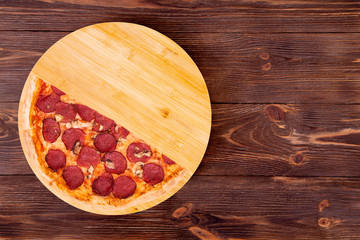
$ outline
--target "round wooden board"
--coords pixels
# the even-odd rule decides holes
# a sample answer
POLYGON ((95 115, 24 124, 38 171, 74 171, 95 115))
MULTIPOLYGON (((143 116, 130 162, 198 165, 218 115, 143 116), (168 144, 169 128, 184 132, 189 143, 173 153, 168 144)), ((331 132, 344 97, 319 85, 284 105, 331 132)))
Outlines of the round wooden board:
POLYGON ((62 200, 80 209, 93 213, 113 215, 127 214, 147 209, 165 200, 174 194, 189 180, 202 160, 209 139, 211 126, 211 108, 209 96, 205 82, 197 66, 182 48, 170 39, 156 31, 140 25, 128 23, 111 22, 92 25, 78 30, 66 36, 53 45, 37 62, 29 75, 24 87, 20 101, 19 110, 19 133, 21 142, 27 161, 38 178, 47 188, 62 200), (168 190, 148 201, 139 201, 130 206, 117 208, 102 206, 96 206, 80 201, 58 189, 55 184, 51 184, 40 168, 34 148, 29 127, 29 104, 25 101, 31 97, 33 90, 30 83, 36 76, 57 87, 84 104, 92 108, 115 121, 143 140, 174 160, 186 170, 179 181, 168 190))

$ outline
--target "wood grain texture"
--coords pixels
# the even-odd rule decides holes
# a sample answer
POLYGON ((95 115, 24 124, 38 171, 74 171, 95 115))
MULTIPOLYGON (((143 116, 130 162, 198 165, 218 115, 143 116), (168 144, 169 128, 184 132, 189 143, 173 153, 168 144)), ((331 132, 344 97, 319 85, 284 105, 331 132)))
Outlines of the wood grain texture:
POLYGON ((101 1, 85 0, 71 1, 40 0, 36 1, 0 1, 0 13, 2 17, 0 24, 0 30, 19 30, 72 31, 94 23, 118 21, 131 22, 147 26, 161 32, 165 30, 175 32, 359 32, 360 28, 359 21, 359 6, 356 2, 300 1, 293 2, 268 0, 264 1, 230 1, 224 0, 215 2, 210 0, 204 1, 165 1, 161 0, 151 1, 115 1, 101 1))
POLYGON ((149 0, 119 1, 97 0, 42 0, 32 1, 2 0, 0 4, 0 96, 0 175, 0 238, 17 239, 73 239, 118 237, 130 239, 250 239, 359 239, 359 138, 359 110, 360 8, 358 1, 346 1, 298 0, 294 1, 256 0, 245 1, 229 0, 149 0), (208 85, 214 111, 213 125, 209 148, 203 162, 189 183, 179 192, 164 203, 144 212, 120 217, 97 216, 80 211, 64 203, 46 190, 34 176, 24 176, 20 174, 31 174, 20 147, 16 130, 17 118, 15 113, 23 84, 32 67, 43 52, 56 41, 70 32, 82 27, 105 21, 127 21, 141 24, 159 31, 172 39, 185 49, 198 65, 208 85), (281 177, 259 177, 263 175, 277 175, 281 177), (332 176, 328 178, 309 177, 318 176, 332 176), (287 178, 282 176, 300 176, 295 178, 287 178), (43 229, 47 229, 46 235, 42 235, 43 229), (276 106, 267 106, 273 102, 276 106), (63 229, 64 235, 58 233, 63 229), (333 177, 346 176, 351 178, 333 177))
MULTIPOLYGON (((176 33, 166 32, 165 34, 170 37, 186 50, 200 68, 209 90, 212 103, 326 103, 347 104, 360 103, 360 67, 360 46, 358 41, 360 34, 356 33, 342 34, 333 33, 329 34, 253 34, 231 33, 176 33), (270 69, 263 68, 270 62, 270 69)), ((0 102, 10 102, 19 100, 22 87, 27 76, 31 69, 43 52, 59 39, 67 34, 63 32, 10 32, 0 35, 2 45, 0 61, 1 97, 0 102)))
POLYGON ((0 213, 0 231, 2 239, 93 239, 118 238, 120 234, 122 239, 210 239, 203 236, 214 236, 218 239, 265 239, 270 236, 274 239, 357 239, 359 224, 358 218, 360 194, 358 190, 360 186, 359 179, 337 178, 297 178, 275 177, 211 177, 199 176, 195 177, 177 194, 165 202, 147 211, 125 216, 103 216, 86 213, 76 209, 64 203, 46 190, 34 176, 1 176, 0 201, 1 206, 0 213))
MULTIPOLYGON (((360 105, 269 105, 247 104, 212 104, 213 120, 210 140, 208 148, 202 163, 195 175, 262 176, 276 175, 295 176, 337 176, 360 177, 360 163, 359 159, 360 149, 359 137, 360 133, 360 105)), ((23 155, 18 136, 17 127, 17 103, 0 104, 0 153, 2 157, 0 161, 0 174, 28 174, 32 173, 23 155)))

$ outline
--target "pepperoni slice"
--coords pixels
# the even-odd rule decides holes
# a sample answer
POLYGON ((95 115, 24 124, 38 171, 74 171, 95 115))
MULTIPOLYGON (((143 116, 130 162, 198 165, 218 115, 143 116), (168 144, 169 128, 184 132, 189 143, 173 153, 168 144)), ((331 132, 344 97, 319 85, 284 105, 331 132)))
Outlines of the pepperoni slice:
POLYGON ((56 172, 61 168, 65 167, 66 161, 66 157, 62 150, 56 149, 50 149, 45 157, 45 159, 49 167, 50 168, 55 172, 56 172))
POLYGON ((98 131, 96 132, 101 132, 109 130, 114 123, 114 121, 97 112, 95 112, 95 123, 97 123, 93 126, 93 130, 98 131))
POLYGON ((111 134, 107 133, 103 133, 98 135, 97 135, 94 141, 94 144, 97 149, 101 152, 111 152, 115 150, 116 146, 117 143, 115 138, 111 134))
POLYGON ((125 175, 123 175, 115 179, 113 186, 113 195, 118 198, 127 198, 133 195, 135 191, 137 186, 134 180, 131 178, 125 175))
POLYGON ((81 129, 77 128, 70 128, 65 131, 62 136, 62 141, 63 141, 65 145, 67 150, 72 150, 77 142, 80 142, 81 145, 83 145, 84 137, 85 134, 84 133, 81 129))
POLYGON ((81 166, 88 168, 89 167, 92 165, 95 169, 96 166, 100 161, 101 156, 100 155, 95 149, 91 147, 85 146, 86 147, 82 147, 79 153, 77 160, 78 165, 81 166))
POLYGON ((106 153, 103 157, 103 159, 102 159, 105 164, 105 168, 107 172, 111 173, 120 174, 124 172, 126 170, 127 166, 127 162, 125 158, 120 152, 116 151, 108 153, 106 153))
POLYGON ((54 86, 51 86, 51 88, 53 91, 55 93, 60 96, 63 95, 67 94, 54 86))
POLYGON ((59 114, 63 116, 63 120, 62 118, 61 122, 70 122, 74 120, 76 116, 76 111, 73 105, 71 104, 60 102, 59 101, 56 105, 56 114, 59 114))
POLYGON ((105 196, 109 195, 112 191, 113 187, 113 181, 114 183, 113 176, 109 173, 104 173, 104 174, 100 176, 93 182, 92 187, 93 192, 101 196, 105 196))
POLYGON ((56 103, 60 101, 60 99, 59 95, 52 93, 54 94, 46 95, 41 95, 38 99, 36 105, 42 112, 48 113, 52 112, 56 110, 56 103))
POLYGON ((76 104, 77 111, 79 115, 81 118, 82 119, 86 121, 90 121, 94 119, 95 117, 95 113, 96 111, 84 105, 80 104, 76 104))
POLYGON ((127 129, 114 123, 111 127, 111 129, 110 130, 114 137, 118 140, 120 138, 126 138, 128 136, 129 132, 127 129))
POLYGON ((149 184, 152 185, 154 185, 163 181, 164 177, 164 171, 161 166, 158 165, 153 163, 147 163, 149 164, 145 164, 143 168, 143 180, 149 184))
POLYGON ((162 157, 165 163, 167 163, 169 165, 175 164, 175 162, 163 154, 162 153, 162 157))
POLYGON ((75 189, 82 185, 82 184, 84 180, 84 175, 81 169, 77 166, 67 166, 63 171, 62 175, 66 183, 70 189, 75 189))
POLYGON ((55 142, 60 135, 61 134, 61 130, 59 124, 60 123, 57 123, 55 119, 51 118, 45 118, 43 121, 43 127, 42 131, 45 141, 52 143, 55 142))
POLYGON ((132 143, 128 146, 127 153, 127 157, 130 161, 135 163, 140 161, 146 163, 151 157, 152 153, 150 148, 147 144, 143 143, 132 143))

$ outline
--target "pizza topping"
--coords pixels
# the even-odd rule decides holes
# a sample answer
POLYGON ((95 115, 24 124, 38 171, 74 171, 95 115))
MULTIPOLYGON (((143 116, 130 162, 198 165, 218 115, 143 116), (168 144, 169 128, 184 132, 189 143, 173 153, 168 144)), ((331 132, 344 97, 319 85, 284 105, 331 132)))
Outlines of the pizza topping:
POLYGON ((90 166, 87 171, 88 172, 87 177, 89 180, 92 176, 94 171, 94 167, 92 166, 90 166))
POLYGON ((143 143, 131 143, 128 148, 127 151, 127 157, 130 161, 135 163, 139 161, 146 163, 151 157, 152 153, 150 148, 147 144, 143 143))
POLYGON ((51 88, 53 91, 55 93, 60 96, 62 95, 66 95, 64 94, 66 93, 53 86, 51 86, 51 88))
POLYGON ((101 196, 106 196, 110 194, 112 192, 113 188, 113 181, 114 183, 113 176, 109 173, 104 173, 104 174, 100 176, 93 182, 92 187, 93 192, 101 196))
POLYGON ((96 111, 84 105, 80 104, 76 104, 77 111, 79 115, 81 118, 82 119, 86 121, 90 121, 94 119, 95 117, 95 113, 96 111))
POLYGON ((135 171, 135 175, 139 178, 142 179, 143 177, 143 170, 141 169, 139 169, 135 171))
POLYGON ((62 174, 63 177, 66 183, 69 187, 71 189, 75 189, 82 185, 82 184, 84 180, 84 176, 82 170, 77 166, 66 166, 62 174))
POLYGON ((98 131, 103 131, 104 128, 103 125, 98 125, 98 131))
POLYGON ((165 163, 167 163, 169 165, 175 164, 175 162, 163 154, 162 153, 162 157, 165 163))
POLYGON ((82 148, 81 149, 77 159, 77 162, 79 166, 85 167, 87 168, 91 166, 96 167, 97 164, 100 163, 100 159, 101 157, 99 153, 93 148, 88 146, 86 146, 82 148))
POLYGON ((76 115, 76 111, 73 105, 71 104, 60 102, 59 101, 56 105, 56 115, 60 115, 64 118, 61 119, 62 122, 70 122, 75 119, 76 115))
POLYGON ((145 164, 143 170, 143 180, 149 184, 152 185, 154 185, 163 181, 164 177, 164 171, 162 167, 156 164, 152 163, 147 163, 149 164, 145 164))
POLYGON ((45 118, 43 121, 43 131, 42 129, 43 136, 45 140, 46 141, 51 143, 55 142, 60 135, 61 134, 61 130, 59 124, 60 123, 57 123, 55 119, 51 118, 45 118))
POLYGON ((67 122, 65 125, 66 128, 69 129, 72 127, 72 126, 71 122, 67 122))
POLYGON ((114 123, 114 121, 108 118, 97 112, 95 112, 95 123, 93 127, 93 131, 94 130, 98 132, 105 131, 109 130, 114 123))
POLYGON ((74 144, 74 146, 72 150, 75 155, 78 155, 80 153, 81 147, 81 143, 82 142, 78 141, 74 144))
POLYGON ((51 94, 49 95, 41 95, 38 99, 36 105, 42 112, 48 113, 52 112, 56 110, 56 105, 60 100, 60 99, 59 95, 55 94, 51 94))
POLYGON ((127 198, 131 196, 132 196, 135 191, 137 186, 136 185, 135 181, 131 178, 125 175, 123 175, 115 179, 113 186, 113 195, 118 198, 127 198))
POLYGON ((66 157, 62 150, 56 149, 57 150, 51 149, 50 149, 45 157, 45 159, 49 167, 50 168, 55 172, 56 172, 61 168, 65 167, 66 161, 66 157))
POLYGON ((105 168, 107 172, 111 173, 120 174, 124 172, 126 170, 127 166, 127 162, 125 158, 120 152, 116 151, 108 153, 106 153, 103 158, 103 160, 105 163, 105 168))
POLYGON ((122 139, 127 137, 130 132, 125 128, 120 126, 115 123, 111 126, 111 132, 116 139, 119 140, 120 138, 122 139))
POLYGON ((111 170, 115 168, 115 163, 112 161, 108 159, 105 161, 105 164, 106 168, 110 169, 111 170))
POLYGON ((133 168, 132 170, 134 175, 135 175, 139 178, 141 179, 143 176, 143 171, 144 163, 142 162, 139 162, 135 163, 133 168))
POLYGON ((81 146, 83 144, 84 138, 85 133, 80 129, 78 128, 72 128, 65 130, 65 131, 62 136, 62 141, 63 141, 65 145, 67 150, 72 150, 75 146, 77 142, 80 142, 81 146))
POLYGON ((141 150, 137 147, 135 147, 135 151, 134 156, 138 158, 142 158, 143 156, 150 157, 151 155, 151 151, 144 150, 142 151, 138 151, 141 150))
POLYGON ((63 116, 59 114, 55 114, 55 118, 56 122, 58 122, 62 121, 63 117, 63 116))
POLYGON ((113 135, 107 133, 104 133, 97 135, 94 141, 94 144, 97 149, 101 152, 111 152, 115 150, 116 146, 117 143, 115 137, 114 139, 113 135))

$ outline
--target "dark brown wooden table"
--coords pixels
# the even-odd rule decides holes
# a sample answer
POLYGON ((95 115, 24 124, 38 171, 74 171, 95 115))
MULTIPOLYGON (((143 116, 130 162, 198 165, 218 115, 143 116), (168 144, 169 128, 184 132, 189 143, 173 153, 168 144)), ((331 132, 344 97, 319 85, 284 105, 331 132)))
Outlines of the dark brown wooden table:
POLYGON ((234 0, 143 0, 129 1, 79 0, 0 0, 0 239, 360 239, 360 1, 333 1, 299 0, 295 1, 255 0, 250 1, 234 0), (211 137, 205 157, 196 173, 183 189, 163 203, 149 210, 127 216, 102 216, 81 211, 61 201, 46 189, 33 174, 23 154, 18 137, 17 110, 22 87, 31 68, 44 51, 59 39, 72 31, 91 24, 110 21, 122 21, 138 23, 155 29, 173 39, 185 49, 198 65, 208 85, 213 109, 213 121, 211 137))

